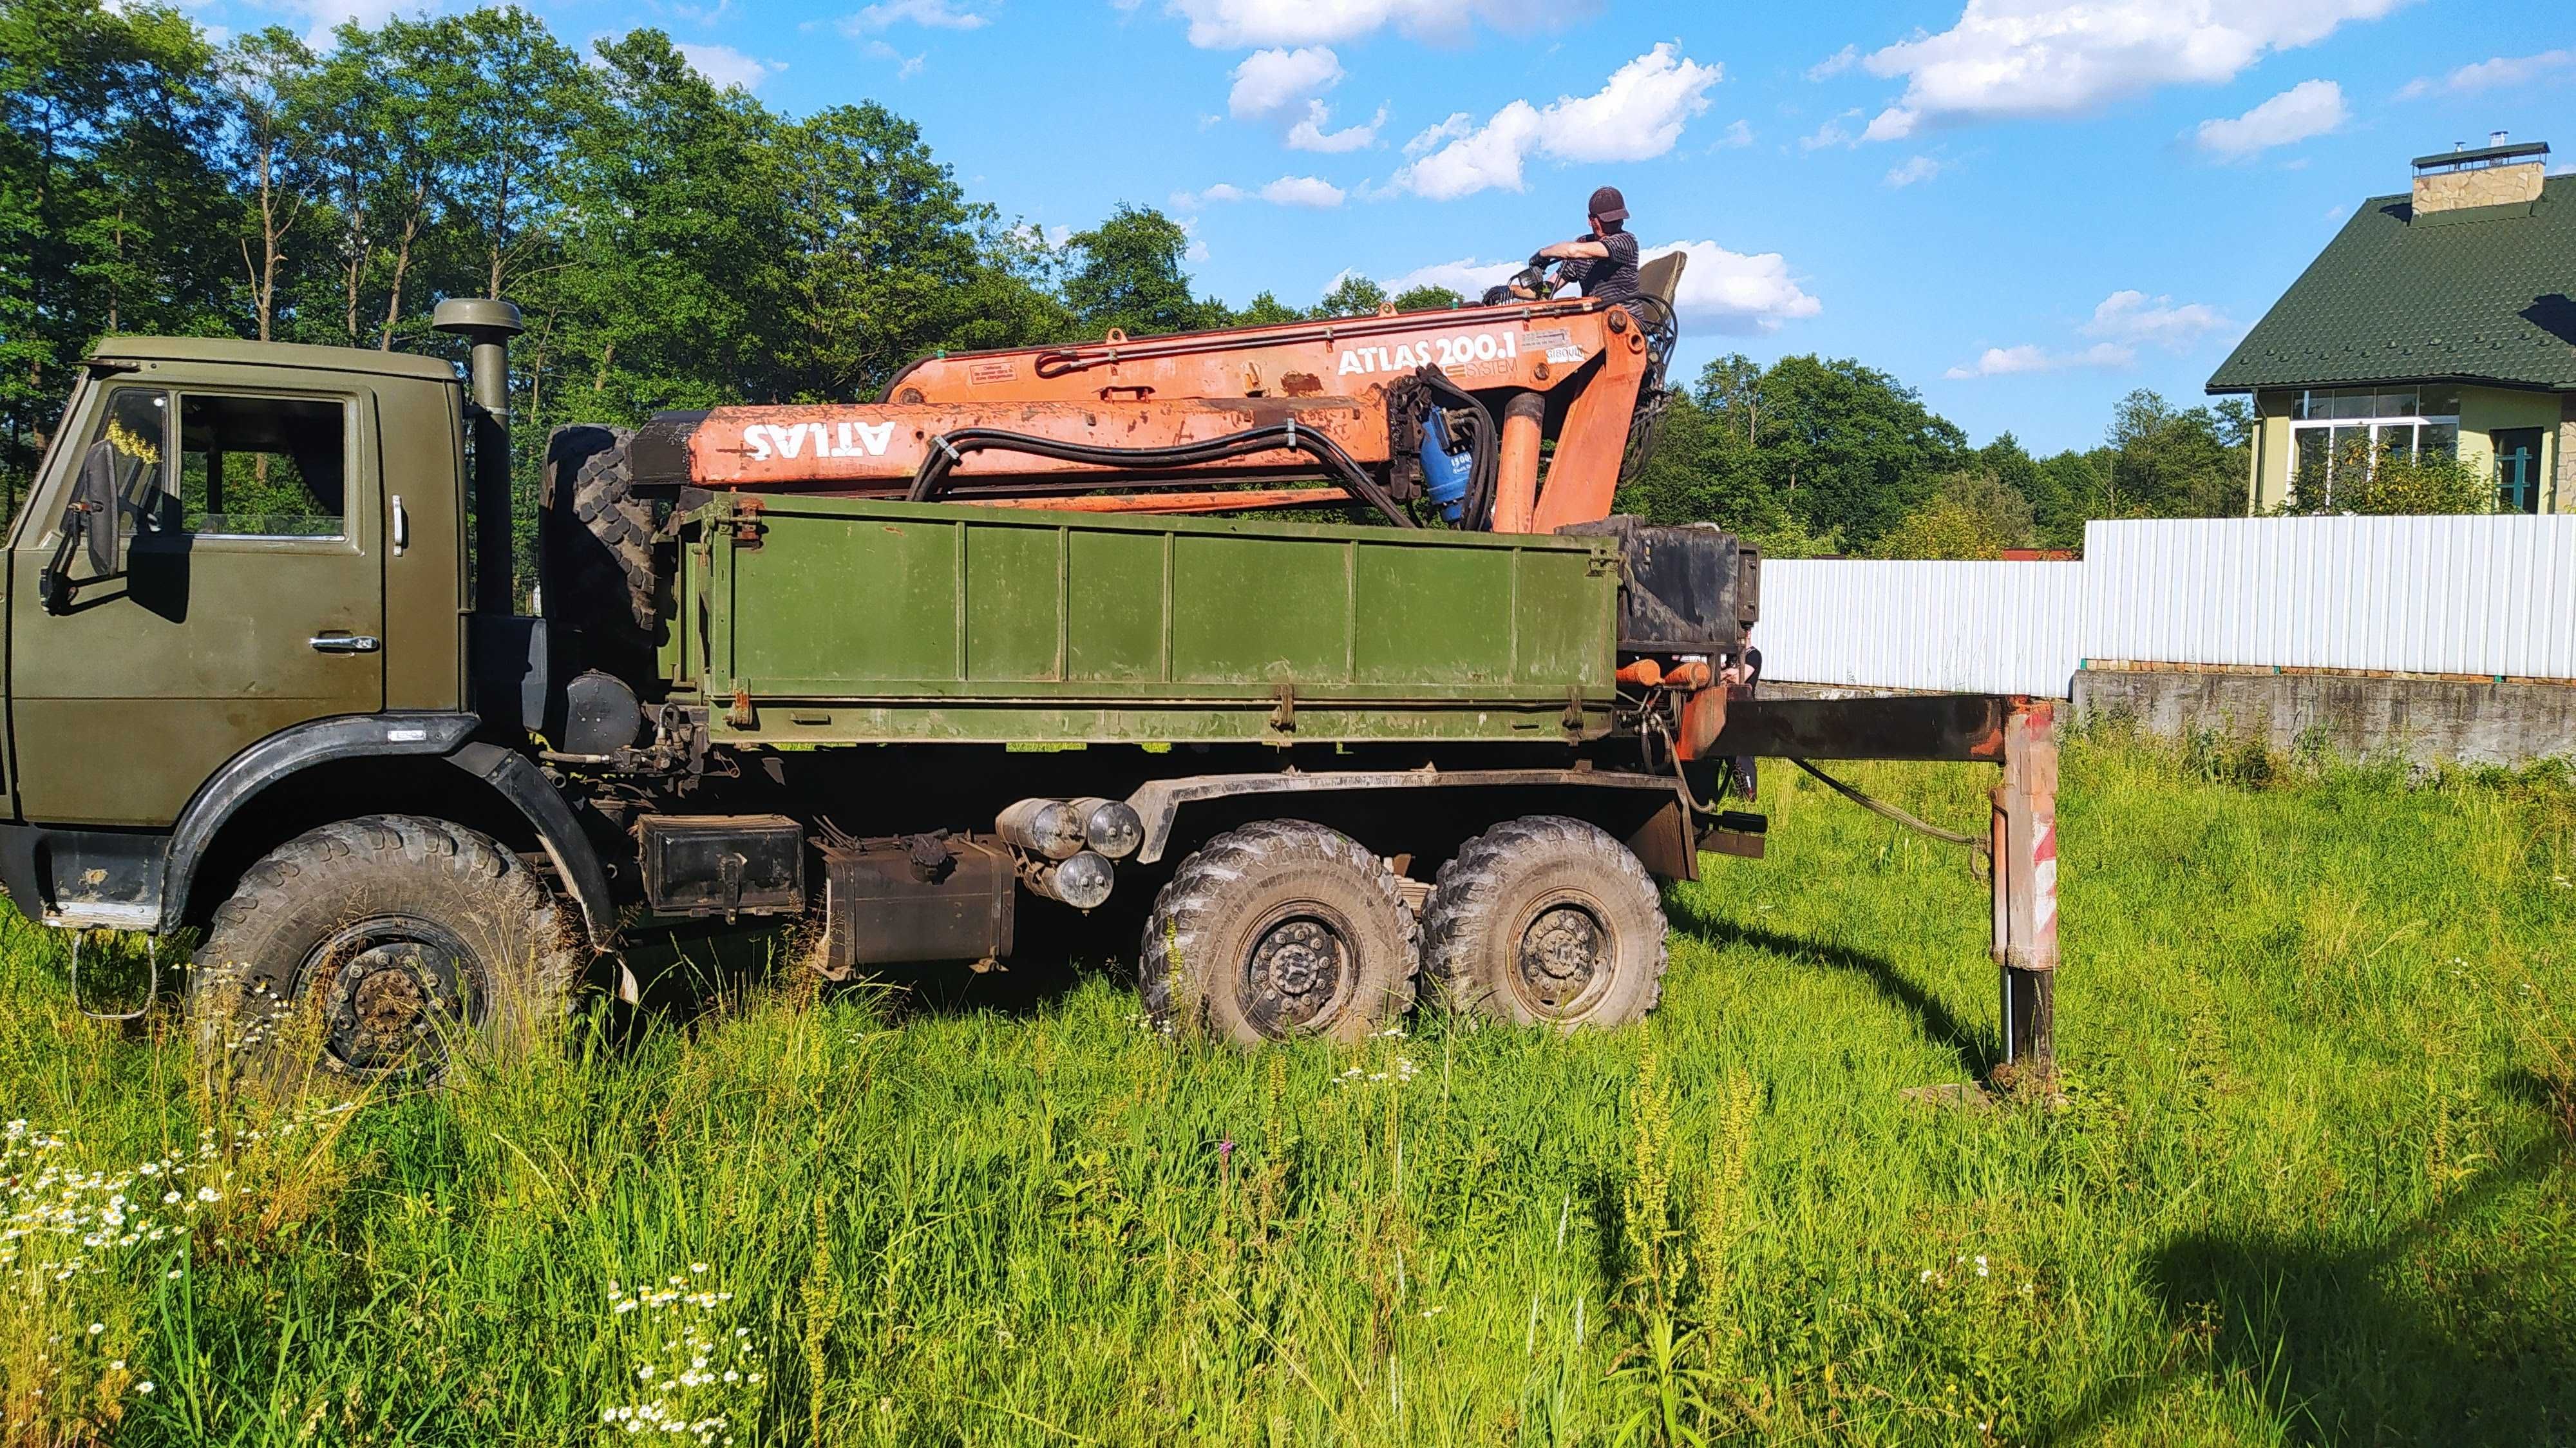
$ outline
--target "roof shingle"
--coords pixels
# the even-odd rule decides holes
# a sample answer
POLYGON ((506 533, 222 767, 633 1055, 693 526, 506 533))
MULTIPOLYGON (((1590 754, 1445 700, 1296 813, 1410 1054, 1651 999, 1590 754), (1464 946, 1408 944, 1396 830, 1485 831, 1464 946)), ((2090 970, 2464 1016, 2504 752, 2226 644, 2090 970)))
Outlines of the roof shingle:
POLYGON ((2433 380, 2478 381, 2575 391, 2576 387, 2576 176, 2548 178, 2538 202, 2414 215, 2409 195, 2375 197, 2366 202, 2209 379, 2210 392, 2433 380))

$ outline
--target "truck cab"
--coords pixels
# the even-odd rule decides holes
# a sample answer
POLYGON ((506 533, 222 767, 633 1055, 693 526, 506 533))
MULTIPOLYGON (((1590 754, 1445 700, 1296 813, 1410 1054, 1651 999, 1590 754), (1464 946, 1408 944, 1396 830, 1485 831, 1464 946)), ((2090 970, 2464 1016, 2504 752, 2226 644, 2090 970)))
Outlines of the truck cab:
POLYGON ((193 338, 107 338, 95 349, 26 503, 11 522, 7 582, 8 678, 0 699, 10 740, 0 877, 26 912, 54 924, 156 929, 164 922, 168 834, 226 766, 256 746, 322 720, 419 714, 454 717, 465 708, 464 391, 453 367, 436 359, 385 352, 193 338))

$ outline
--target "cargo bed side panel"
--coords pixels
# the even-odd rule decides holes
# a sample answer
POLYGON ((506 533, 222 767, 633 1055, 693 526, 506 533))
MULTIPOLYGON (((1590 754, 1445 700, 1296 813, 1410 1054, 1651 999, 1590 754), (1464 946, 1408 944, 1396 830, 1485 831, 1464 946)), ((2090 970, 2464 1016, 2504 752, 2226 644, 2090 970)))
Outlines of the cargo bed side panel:
POLYGON ((747 699, 753 714, 721 728, 726 737, 820 742, 915 739, 1087 742, 1566 738, 1607 728, 1617 596, 1615 546, 1592 540, 1435 533, 1259 520, 1083 517, 1062 512, 764 497, 757 530, 711 524, 682 555, 686 576, 677 592, 704 647, 675 651, 683 682, 723 706, 747 699), (1582 722, 1566 729, 1570 700, 1582 722))

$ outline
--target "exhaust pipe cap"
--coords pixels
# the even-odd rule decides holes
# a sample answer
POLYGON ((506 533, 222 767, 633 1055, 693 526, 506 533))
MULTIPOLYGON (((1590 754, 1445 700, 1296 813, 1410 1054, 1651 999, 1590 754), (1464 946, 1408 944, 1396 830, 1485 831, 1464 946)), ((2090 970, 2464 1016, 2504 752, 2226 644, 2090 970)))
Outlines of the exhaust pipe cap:
POLYGON ((433 328, 438 331, 464 336, 473 341, 487 340, 481 333, 497 334, 488 340, 503 340, 524 333, 525 325, 521 311, 515 304, 496 298, 451 298, 437 303, 433 313, 433 328))

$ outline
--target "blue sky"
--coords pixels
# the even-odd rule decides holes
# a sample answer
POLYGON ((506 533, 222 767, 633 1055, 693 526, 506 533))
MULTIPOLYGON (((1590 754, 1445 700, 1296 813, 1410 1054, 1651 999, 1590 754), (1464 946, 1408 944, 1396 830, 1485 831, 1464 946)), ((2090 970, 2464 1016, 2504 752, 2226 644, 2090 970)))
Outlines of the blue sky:
MULTIPOLYGON (((1088 226, 1120 201, 1159 205, 1190 221, 1199 287, 1238 304, 1265 288, 1304 304, 1346 270, 1465 283, 1581 228, 1584 196, 1603 182, 1624 188, 1647 248, 1687 243, 1683 367, 1720 353, 1849 355, 1898 375, 1980 441, 2009 429, 2039 451, 2094 443, 2119 395, 2142 385, 2194 402, 2209 371, 2364 197, 2406 189, 2409 158, 2501 131, 2558 144, 2557 167, 2576 163, 2576 6, 2551 0, 1915 0, 1829 5, 1652 4, 1594 0, 539 0, 532 7, 572 43, 643 24, 667 29, 708 73, 792 112, 871 97, 914 119, 973 196, 1052 231, 1088 226)), ((226 28, 383 15, 383 0, 210 0, 193 13, 226 28)))

